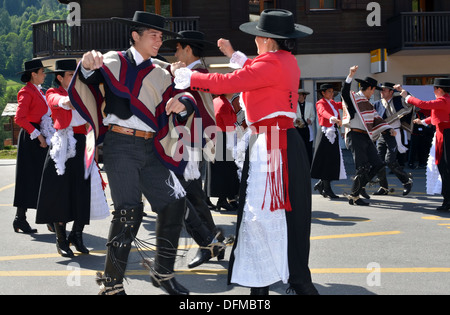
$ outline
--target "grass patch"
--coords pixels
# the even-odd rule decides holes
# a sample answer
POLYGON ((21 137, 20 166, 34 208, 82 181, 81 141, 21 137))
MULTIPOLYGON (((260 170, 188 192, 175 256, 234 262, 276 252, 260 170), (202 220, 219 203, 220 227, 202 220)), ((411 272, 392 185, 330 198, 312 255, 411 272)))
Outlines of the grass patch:
POLYGON ((12 148, 14 149, 10 149, 0 150, 0 159, 16 159, 17 157, 17 148, 12 148))

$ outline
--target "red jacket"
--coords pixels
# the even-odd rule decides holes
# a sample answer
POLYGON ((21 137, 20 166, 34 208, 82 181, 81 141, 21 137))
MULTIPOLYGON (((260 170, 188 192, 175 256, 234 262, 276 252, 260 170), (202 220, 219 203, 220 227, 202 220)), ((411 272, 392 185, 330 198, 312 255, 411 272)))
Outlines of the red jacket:
POLYGON ((30 123, 35 123, 39 124, 41 122, 41 118, 48 112, 48 107, 45 101, 44 96, 32 83, 28 82, 18 93, 17 98, 18 102, 18 106, 15 117, 15 121, 18 125, 26 130, 30 135, 36 128, 30 123))
POLYGON ((435 100, 427 101, 423 101, 411 96, 408 99, 408 103, 413 105, 422 109, 431 109, 431 123, 438 127, 439 124, 445 122, 450 122, 450 94, 445 94, 444 96, 440 97, 435 100))
MULTIPOLYGON (((444 96, 440 97, 435 100, 429 101, 423 101, 411 96, 408 98, 407 102, 422 109, 431 109, 431 119, 431 123, 436 126, 435 164, 438 165, 441 159, 444 152, 444 130, 450 128, 450 94, 445 94, 444 96)), ((429 123, 430 119, 427 119, 427 123, 429 123)))
MULTIPOLYGON (((329 120, 331 117, 335 116, 335 115, 331 107, 328 103, 324 98, 322 98, 316 103, 316 107, 318 118, 318 122, 320 126, 329 127, 333 125, 329 120)), ((334 100, 330 100, 330 102, 334 107, 337 112, 337 118, 340 119, 339 109, 342 109, 342 102, 335 102, 334 100)))
MULTIPOLYGON (((52 113, 52 117, 54 122, 54 127, 57 131, 69 127, 72 120, 72 110, 68 110, 63 108, 59 106, 59 102, 61 98, 68 96, 68 92, 64 88, 60 86, 59 88, 51 88, 47 91, 46 96, 47 101, 48 105, 51 109, 52 113)), ((85 125, 73 127, 74 133, 79 133, 86 134, 86 128, 85 125)))
POLYGON ((270 114, 277 112, 288 112, 295 115, 297 106, 298 96, 297 92, 300 78, 300 70, 298 66, 296 58, 290 53, 284 50, 280 50, 276 52, 270 52, 262 54, 250 61, 248 60, 243 68, 227 74, 212 73, 208 74, 203 74, 196 72, 193 73, 191 79, 191 89, 204 91, 215 94, 223 94, 243 92, 242 97, 246 107, 247 120, 253 123, 258 121, 270 114))

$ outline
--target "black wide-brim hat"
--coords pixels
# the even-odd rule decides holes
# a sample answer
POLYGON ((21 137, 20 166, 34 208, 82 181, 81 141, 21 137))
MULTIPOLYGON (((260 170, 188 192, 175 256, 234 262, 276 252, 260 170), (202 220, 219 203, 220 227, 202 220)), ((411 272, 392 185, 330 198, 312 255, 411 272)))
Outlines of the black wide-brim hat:
POLYGON ((181 37, 165 40, 163 43, 164 46, 172 49, 176 49, 177 43, 184 44, 192 45, 197 47, 203 50, 211 50, 218 47, 217 45, 209 41, 205 40, 205 34, 199 31, 187 30, 181 31, 177 35, 181 37))
POLYGON ((436 78, 435 77, 433 86, 440 87, 450 87, 450 78, 436 78))
POLYGON ((244 32, 252 35, 277 39, 292 39, 305 37, 311 35, 314 31, 310 28, 300 24, 296 24, 292 12, 280 9, 268 9, 261 12, 259 21, 255 22, 248 22, 240 25, 239 29, 244 32))
POLYGON ((49 68, 49 66, 44 66, 41 60, 39 59, 31 59, 33 60, 26 61, 24 64, 24 70, 17 73, 18 74, 22 74, 26 72, 31 72, 37 70, 41 68, 49 68))
POLYGON ((76 59, 60 59, 55 62, 55 69, 56 70, 47 72, 48 73, 58 73, 70 71, 75 71, 77 67, 77 63, 76 59))
POLYGON ((392 90, 394 90, 395 92, 394 85, 396 84, 389 82, 385 82, 381 84, 381 88, 386 88, 392 90))
POLYGON ((331 84, 321 84, 319 88, 315 91, 318 91, 316 92, 325 91, 331 88, 332 89, 334 90, 334 86, 331 84))
POLYGON ((132 19, 123 18, 119 17, 112 17, 111 19, 115 21, 133 26, 140 27, 145 27, 157 30, 163 32, 163 34, 170 35, 175 37, 179 34, 166 29, 165 26, 166 19, 162 16, 148 12, 144 11, 136 11, 132 19))
POLYGON ((375 87, 377 91, 378 90, 380 91, 383 89, 378 85, 378 81, 373 78, 369 77, 366 77, 364 80, 360 79, 354 79, 363 86, 375 87))

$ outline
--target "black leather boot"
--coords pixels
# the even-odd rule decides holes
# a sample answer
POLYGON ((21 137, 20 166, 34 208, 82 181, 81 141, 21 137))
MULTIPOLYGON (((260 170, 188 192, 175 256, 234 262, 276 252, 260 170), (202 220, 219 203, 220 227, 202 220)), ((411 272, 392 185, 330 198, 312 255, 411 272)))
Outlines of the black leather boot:
POLYGON ((99 274, 96 280, 101 287, 99 294, 106 295, 117 294, 124 295, 125 293, 122 285, 132 243, 137 234, 142 221, 143 211, 143 203, 126 209, 117 209, 112 213, 113 217, 110 228, 107 245, 107 251, 105 265, 105 269, 103 274, 99 274))
POLYGON ((68 237, 68 241, 73 245, 74 245, 77 250, 78 251, 84 254, 89 254, 89 251, 84 244, 82 236, 83 232, 83 227, 74 224, 74 228, 70 233, 68 237))
POLYGON ((56 244, 57 250, 60 255, 64 257, 74 257, 74 254, 70 248, 66 233, 66 223, 61 223, 56 222, 54 225, 56 236, 56 244))
POLYGON ((328 196, 324 193, 324 184, 322 180, 320 180, 315 184, 313 189, 317 191, 325 198, 328 196))
POLYGON ((19 233, 21 229, 21 231, 26 234, 30 234, 37 233, 37 229, 32 229, 26 219, 26 213, 27 209, 25 208, 18 207, 16 211, 16 215, 15 218, 13 222, 13 228, 16 233, 19 233))
POLYGON ((323 193, 327 195, 330 199, 337 199, 339 198, 333 191, 331 187, 331 181, 329 180, 322 180, 323 186, 323 193))
POLYGON ((158 214, 156 222, 156 256, 153 264, 146 264, 145 266, 150 269, 153 286, 162 288, 171 295, 187 295, 190 293, 187 289, 177 282, 174 276, 174 266, 176 258, 179 239, 182 226, 183 217, 185 210, 185 198, 182 198, 169 204, 161 211, 158 214))

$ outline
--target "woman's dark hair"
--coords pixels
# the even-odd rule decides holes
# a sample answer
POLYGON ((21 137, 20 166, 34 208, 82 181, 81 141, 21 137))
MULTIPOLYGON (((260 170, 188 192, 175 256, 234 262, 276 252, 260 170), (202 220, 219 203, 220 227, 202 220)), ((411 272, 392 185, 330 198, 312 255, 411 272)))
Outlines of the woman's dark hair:
POLYGON ((21 79, 20 80, 25 83, 29 82, 31 79, 33 71, 35 73, 39 73, 37 72, 41 69, 37 69, 32 71, 28 71, 24 72, 21 76, 21 79))
POLYGON ((284 50, 285 50, 292 53, 295 48, 296 44, 296 40, 294 39, 274 39, 277 43, 279 47, 279 49, 284 50))
POLYGON ((63 77, 65 76, 65 72, 61 71, 62 72, 56 72, 55 75, 54 83, 55 83, 57 87, 61 86, 61 81, 59 81, 57 77, 59 76, 57 75, 59 75, 63 77))

